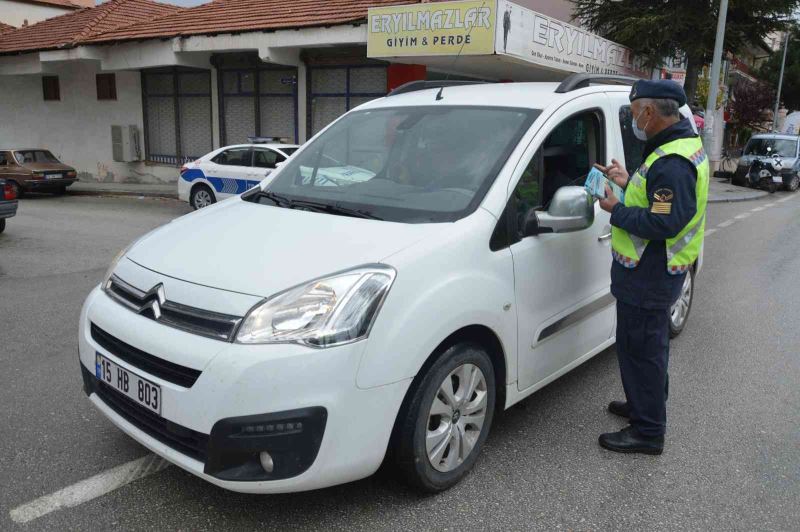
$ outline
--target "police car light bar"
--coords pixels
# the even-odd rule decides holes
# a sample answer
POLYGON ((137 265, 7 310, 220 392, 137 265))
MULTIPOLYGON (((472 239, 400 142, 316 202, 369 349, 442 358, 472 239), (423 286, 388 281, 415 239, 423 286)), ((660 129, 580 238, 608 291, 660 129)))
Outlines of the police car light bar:
POLYGON ((289 139, 285 137, 281 137, 273 136, 275 137, 265 136, 248 136, 247 138, 250 143, 254 144, 277 143, 288 143, 289 139))

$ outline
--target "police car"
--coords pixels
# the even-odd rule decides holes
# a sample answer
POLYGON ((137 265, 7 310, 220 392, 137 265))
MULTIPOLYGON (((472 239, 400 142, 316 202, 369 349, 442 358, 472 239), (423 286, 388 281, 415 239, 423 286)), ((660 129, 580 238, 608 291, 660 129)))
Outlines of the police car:
POLYGON ((179 199, 188 202, 196 210, 231 196, 240 194, 257 185, 297 150, 300 146, 269 141, 278 139, 250 138, 251 143, 227 146, 216 150, 182 167, 178 184, 179 199))

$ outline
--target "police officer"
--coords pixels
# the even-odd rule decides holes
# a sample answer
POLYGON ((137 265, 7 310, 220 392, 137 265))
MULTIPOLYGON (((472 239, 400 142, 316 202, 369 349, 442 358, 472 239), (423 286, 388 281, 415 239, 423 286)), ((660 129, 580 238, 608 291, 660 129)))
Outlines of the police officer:
POLYGON ((687 102, 685 93, 677 83, 669 80, 641 80, 633 86, 630 94, 633 134, 645 143, 642 164, 632 177, 615 159, 608 167, 598 167, 625 191, 623 204, 607 186, 605 199, 600 201, 601 208, 611 213, 612 249, 611 292, 617 300, 617 354, 626 401, 612 401, 608 407, 609 412, 629 419, 631 425, 618 432, 601 434, 599 445, 614 452, 662 454, 666 424, 666 403, 668 391, 668 362, 671 307, 680 295, 687 271, 697 260, 703 243, 709 174, 709 165, 700 139, 693 131, 688 119, 682 119, 678 109, 687 102))

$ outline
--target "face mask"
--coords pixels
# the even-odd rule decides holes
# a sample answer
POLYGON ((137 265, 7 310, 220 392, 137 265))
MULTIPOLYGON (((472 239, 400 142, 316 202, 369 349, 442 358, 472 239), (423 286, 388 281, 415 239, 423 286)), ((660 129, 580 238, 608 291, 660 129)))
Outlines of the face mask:
POLYGON ((638 119, 642 114, 645 110, 642 110, 638 117, 632 117, 632 129, 635 137, 643 142, 648 140, 645 130, 648 124, 649 124, 649 120, 641 130, 638 126, 638 119))

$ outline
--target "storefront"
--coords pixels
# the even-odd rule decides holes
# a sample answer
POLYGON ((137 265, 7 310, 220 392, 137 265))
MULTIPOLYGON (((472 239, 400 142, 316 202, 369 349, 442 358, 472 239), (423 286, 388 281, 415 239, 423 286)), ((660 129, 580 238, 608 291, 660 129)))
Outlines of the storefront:
POLYGON ((581 72, 650 77, 650 72, 637 61, 629 49, 576 26, 506 0, 488 1, 471 0, 455 2, 442 2, 373 8, 368 11, 368 56, 398 63, 413 63, 451 74, 495 80, 524 81, 557 81, 570 73, 581 72))

